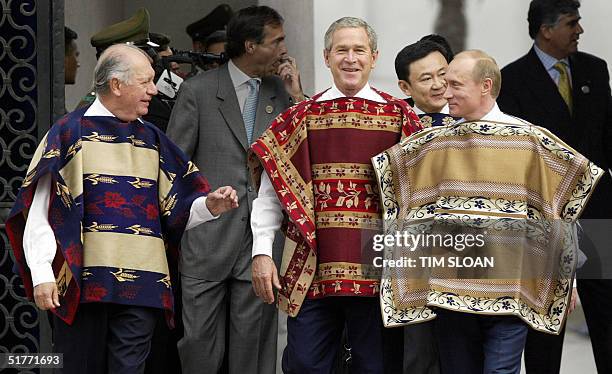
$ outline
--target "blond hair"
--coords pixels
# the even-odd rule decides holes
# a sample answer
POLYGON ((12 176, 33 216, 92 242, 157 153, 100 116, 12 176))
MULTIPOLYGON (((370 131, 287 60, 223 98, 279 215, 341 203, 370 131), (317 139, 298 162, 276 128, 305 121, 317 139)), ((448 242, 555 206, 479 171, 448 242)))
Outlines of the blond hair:
POLYGON ((491 95, 495 100, 498 96, 501 88, 501 75, 500 70, 494 58, 483 51, 479 50, 467 50, 456 55, 455 58, 460 58, 464 56, 474 59, 475 63, 472 72, 472 77, 475 82, 483 82, 486 78, 491 79, 492 82, 491 95))

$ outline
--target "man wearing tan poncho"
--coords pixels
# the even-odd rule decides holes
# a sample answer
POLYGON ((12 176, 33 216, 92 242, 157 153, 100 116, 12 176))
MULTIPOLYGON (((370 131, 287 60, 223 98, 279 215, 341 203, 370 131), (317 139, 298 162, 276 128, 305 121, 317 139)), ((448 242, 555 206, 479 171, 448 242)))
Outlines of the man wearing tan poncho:
MULTIPOLYGON (((449 66, 445 98, 449 101, 450 115, 463 118, 453 125, 427 129, 410 137, 372 159, 377 174, 385 211, 385 230, 403 230, 415 236, 419 234, 445 235, 455 239, 455 245, 439 244, 429 247, 421 243, 419 249, 444 260, 461 259, 464 264, 491 256, 496 264, 488 268, 451 267, 395 268, 386 268, 381 287, 381 304, 385 326, 403 325, 435 319, 442 373, 520 373, 521 359, 528 327, 554 334, 559 332, 571 307, 572 280, 576 263, 574 222, 582 211, 603 171, 548 131, 501 112, 495 102, 501 85, 499 68, 491 57, 480 51, 466 51, 456 56, 449 66), (457 246, 457 239, 480 235, 484 245, 466 249, 457 246)), ((397 254, 415 256, 416 251, 393 252, 387 248, 386 259, 394 259, 397 254)))

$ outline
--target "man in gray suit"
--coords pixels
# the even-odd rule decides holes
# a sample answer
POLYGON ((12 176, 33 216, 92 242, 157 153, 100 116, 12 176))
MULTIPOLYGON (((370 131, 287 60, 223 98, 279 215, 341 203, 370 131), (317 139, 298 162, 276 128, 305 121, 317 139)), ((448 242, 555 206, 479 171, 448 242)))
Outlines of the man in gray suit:
POLYGON ((230 60, 227 64, 199 75, 183 83, 168 126, 168 136, 205 172, 211 186, 231 185, 237 190, 240 207, 200 229, 194 230, 184 237, 180 263, 183 309, 184 337, 177 343, 184 373, 215 373, 219 371, 227 348, 229 373, 274 373, 276 360, 277 314, 275 307, 266 304, 255 296, 251 287, 251 258, 252 236, 249 222, 252 203, 258 194, 252 184, 247 163, 247 152, 251 142, 258 138, 278 114, 303 97, 294 60, 286 55, 285 36, 282 25, 283 19, 275 10, 265 6, 252 6, 238 11, 228 25, 226 52, 230 60))

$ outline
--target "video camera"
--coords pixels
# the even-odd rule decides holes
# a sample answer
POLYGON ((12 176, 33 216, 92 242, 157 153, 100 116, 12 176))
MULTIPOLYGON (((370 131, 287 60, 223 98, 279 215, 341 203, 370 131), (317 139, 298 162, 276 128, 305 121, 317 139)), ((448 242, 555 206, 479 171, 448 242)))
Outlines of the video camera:
POLYGON ((183 51, 173 50, 173 55, 162 57, 162 64, 164 69, 168 69, 169 65, 173 62, 181 64, 190 64, 192 67, 189 77, 198 73, 197 67, 204 69, 205 66, 213 63, 222 64, 228 61, 228 59, 224 53, 218 54, 189 51, 183 51))
POLYGON ((192 77, 202 71, 206 65, 213 63, 221 64, 229 60, 224 53, 217 54, 187 51, 179 51, 173 50, 173 55, 167 56, 161 56, 154 62, 154 69, 158 78, 156 84, 158 91, 162 94, 161 98, 170 101, 174 101, 178 92, 180 86, 184 79, 180 77, 172 72, 172 63, 183 64, 191 64, 191 69, 186 78, 192 77))

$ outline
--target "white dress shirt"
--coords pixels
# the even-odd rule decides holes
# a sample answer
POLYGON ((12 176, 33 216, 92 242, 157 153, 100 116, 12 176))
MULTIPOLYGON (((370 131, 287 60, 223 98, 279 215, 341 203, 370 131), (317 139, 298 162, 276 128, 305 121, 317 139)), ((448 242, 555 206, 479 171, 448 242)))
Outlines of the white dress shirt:
MULTIPOLYGON (((365 99, 377 102, 386 103, 387 101, 383 98, 370 87, 369 83, 366 83, 364 86, 354 97, 365 99)), ((332 83, 332 87, 323 93, 316 101, 318 102, 336 99, 343 97, 347 97, 336 87, 336 85, 332 83)))
MULTIPOLYGON (((23 242, 24 255, 31 272, 32 281, 34 287, 41 283, 56 282, 51 265, 56 253, 56 239, 48 220, 48 210, 51 188, 51 176, 47 174, 39 179, 29 212, 24 231, 23 242)), ((190 209, 190 214, 186 229, 187 230, 207 221, 218 218, 212 215, 206 205, 206 197, 200 197, 194 200, 190 209)), ((83 117, 94 116, 114 116, 97 98, 85 113, 83 117)))
MULTIPOLYGON (((268 175, 264 171, 261 178, 261 184, 258 192, 258 196, 253 202, 253 207, 251 215, 251 225, 253 236, 252 256, 265 255, 272 257, 272 250, 275 232, 280 229, 283 217, 282 208, 268 175)), ((387 101, 377 93, 367 84, 353 97, 384 103, 387 101)), ((322 94, 316 101, 318 102, 336 99, 346 96, 334 85, 322 94)))
MULTIPOLYGON (((525 125, 529 126, 531 124, 517 117, 512 116, 502 112, 498 106, 496 102, 491 110, 480 119, 484 121, 494 121, 507 123, 517 125, 525 125)), ((463 117, 455 122, 455 124, 466 122, 466 121, 463 117)))

